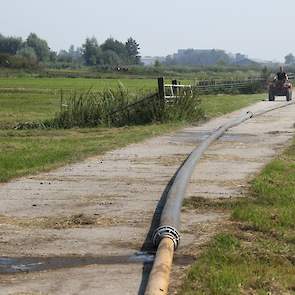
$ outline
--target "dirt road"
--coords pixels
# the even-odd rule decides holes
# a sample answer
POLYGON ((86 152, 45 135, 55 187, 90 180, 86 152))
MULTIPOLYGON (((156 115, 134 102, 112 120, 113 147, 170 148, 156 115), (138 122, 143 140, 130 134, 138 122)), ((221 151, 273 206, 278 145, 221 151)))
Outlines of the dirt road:
MULTIPOLYGON (((80 163, 64 167, 48 173, 22 178, 0 186, 0 269, 0 294, 101 294, 105 295, 130 294, 141 294, 145 284, 145 276, 151 265, 152 256, 141 253, 150 250, 148 235, 153 217, 156 219, 159 211, 156 207, 166 186, 176 170, 188 154, 210 131, 241 112, 234 113, 212 120, 200 126, 190 127, 176 133, 158 137, 111 152, 101 157, 92 158, 80 163)), ((286 146, 294 134, 295 104, 263 115, 234 128, 209 148, 194 174, 189 187, 188 197, 195 196, 209 198, 226 198, 242 196, 249 182, 273 156, 286 146)), ((184 210, 182 217, 182 239, 173 270, 172 278, 177 278, 192 260, 191 255, 200 245, 208 240, 227 216, 215 213, 198 213, 191 210, 184 210)), ((283 102, 259 102, 245 110, 257 111, 283 102)), ((172 279, 171 286, 172 290, 180 282, 172 279)))

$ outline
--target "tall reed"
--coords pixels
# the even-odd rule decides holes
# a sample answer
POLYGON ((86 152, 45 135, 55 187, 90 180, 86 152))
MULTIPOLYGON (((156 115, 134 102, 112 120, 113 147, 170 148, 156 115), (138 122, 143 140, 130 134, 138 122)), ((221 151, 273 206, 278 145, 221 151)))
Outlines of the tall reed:
POLYGON ((195 92, 184 92, 179 94, 173 101, 168 101, 160 100, 157 93, 151 94, 142 93, 139 95, 131 95, 128 91, 121 83, 115 90, 109 89, 101 91, 94 91, 90 89, 86 92, 81 93, 73 92, 66 99, 61 93, 61 103, 60 112, 55 115, 54 119, 47 121, 47 125, 57 128, 89 127, 102 126, 116 127, 130 125, 145 124, 155 122, 184 121, 192 121, 200 119, 204 114, 200 106, 200 100, 195 92))

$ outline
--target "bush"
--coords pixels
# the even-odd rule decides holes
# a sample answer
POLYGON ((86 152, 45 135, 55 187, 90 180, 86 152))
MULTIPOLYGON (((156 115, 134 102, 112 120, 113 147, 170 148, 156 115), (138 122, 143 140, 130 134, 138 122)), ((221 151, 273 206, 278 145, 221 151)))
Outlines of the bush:
POLYGON ((22 69, 24 68, 31 69, 39 67, 36 61, 22 56, 6 54, 0 54, 0 67, 11 68, 18 69, 22 69))
POLYGON ((204 112, 200 105, 201 105, 201 100, 195 91, 187 92, 183 91, 175 98, 169 103, 165 105, 163 112, 162 121, 167 122, 181 121, 190 122, 197 121, 204 118, 204 112))
POLYGON ((119 85, 116 90, 107 90, 96 92, 90 90, 83 93, 73 93, 65 100, 61 94, 61 109, 54 119, 43 123, 47 126, 58 128, 87 127, 95 127, 100 125, 109 127, 116 126, 116 127, 130 125, 145 124, 155 122, 190 121, 196 121, 203 117, 203 113, 200 106, 200 100, 195 92, 182 93, 174 100, 166 103, 162 100, 160 100, 157 93, 145 95, 143 99, 131 94, 125 89, 123 85, 119 85))

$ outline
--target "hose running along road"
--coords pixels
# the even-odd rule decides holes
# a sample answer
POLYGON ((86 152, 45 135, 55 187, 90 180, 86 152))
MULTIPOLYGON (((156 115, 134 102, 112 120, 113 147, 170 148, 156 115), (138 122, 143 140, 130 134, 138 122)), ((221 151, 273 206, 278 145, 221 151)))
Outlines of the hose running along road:
POLYGON ((236 126, 250 119, 250 118, 259 116, 271 111, 285 107, 295 103, 295 101, 263 110, 255 113, 247 112, 238 117, 233 119, 221 126, 216 130, 196 148, 192 152, 179 170, 167 194, 167 199, 161 215, 159 227, 154 231, 153 238, 153 244, 157 247, 157 251, 152 270, 150 274, 146 290, 144 295, 162 295, 168 293, 169 278, 173 259, 174 252, 178 247, 180 240, 179 228, 180 224, 180 216, 182 204, 186 193, 188 183, 193 172, 198 162, 203 154, 210 145, 212 143, 223 135, 227 130, 236 126))

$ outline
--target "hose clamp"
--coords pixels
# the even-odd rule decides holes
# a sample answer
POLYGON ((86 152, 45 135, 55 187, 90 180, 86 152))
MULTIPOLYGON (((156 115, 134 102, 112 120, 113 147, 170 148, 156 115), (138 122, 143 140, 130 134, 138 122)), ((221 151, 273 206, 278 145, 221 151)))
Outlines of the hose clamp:
POLYGON ((250 117, 251 118, 255 117, 254 116, 254 113, 250 111, 247 111, 246 115, 247 113, 250 117))
POLYGON ((153 234, 153 244, 156 246, 158 246, 160 242, 163 238, 169 238, 173 241, 175 250, 178 248, 180 240, 180 235, 176 229, 174 227, 170 226, 161 226, 155 230, 153 234))

